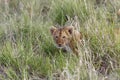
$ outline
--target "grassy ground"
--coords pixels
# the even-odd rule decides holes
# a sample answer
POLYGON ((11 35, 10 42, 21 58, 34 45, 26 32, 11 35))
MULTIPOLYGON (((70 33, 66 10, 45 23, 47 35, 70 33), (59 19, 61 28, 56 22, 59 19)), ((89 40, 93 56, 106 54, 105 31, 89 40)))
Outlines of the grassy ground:
POLYGON ((4 0, 0 0, 0 79, 3 80, 107 80, 120 80, 120 42, 119 35, 115 36, 114 33, 114 28, 118 28, 120 25, 120 17, 116 14, 120 6, 120 1, 118 0, 117 1, 105 0, 108 2, 99 3, 98 1, 96 4, 95 0, 63 0, 65 1, 57 0, 4 0), (84 37, 85 41, 84 45, 80 49, 80 57, 75 56, 70 53, 65 53, 59 50, 55 47, 49 30, 51 26, 57 24, 61 25, 65 25, 66 21, 67 21, 66 16, 72 18, 76 16, 78 17, 79 27, 84 37))

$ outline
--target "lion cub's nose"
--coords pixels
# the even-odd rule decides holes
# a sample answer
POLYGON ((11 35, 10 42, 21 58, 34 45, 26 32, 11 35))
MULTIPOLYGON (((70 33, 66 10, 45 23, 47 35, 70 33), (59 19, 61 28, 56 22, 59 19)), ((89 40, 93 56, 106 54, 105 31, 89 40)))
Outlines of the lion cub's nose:
POLYGON ((58 44, 58 45, 60 48, 62 44, 58 44))

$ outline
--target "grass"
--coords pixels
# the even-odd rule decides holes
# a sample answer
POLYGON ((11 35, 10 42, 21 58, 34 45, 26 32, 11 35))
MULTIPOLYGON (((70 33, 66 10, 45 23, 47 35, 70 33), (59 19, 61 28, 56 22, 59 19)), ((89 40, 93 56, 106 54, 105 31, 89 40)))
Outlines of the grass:
POLYGON ((63 1, 59 0, 29 0, 31 1, 23 0, 20 1, 14 0, 6 2, 2 1, 0 3, 0 79, 5 80, 35 80, 33 79, 40 80, 44 79, 47 80, 102 80, 106 80, 106 76, 108 80, 119 80, 120 70, 120 49, 119 38, 114 36, 114 28, 120 27, 119 18, 116 13, 120 6, 120 0, 111 2, 108 0, 106 4, 99 4, 95 3, 95 0, 67 0, 63 1), (53 40, 49 30, 50 30, 51 26, 57 24, 62 26, 66 24, 67 20, 66 16, 70 16, 70 18, 77 16, 78 18, 80 31, 81 31, 84 37, 85 41, 84 45, 80 49, 80 57, 75 56, 70 53, 65 53, 56 48, 53 40))

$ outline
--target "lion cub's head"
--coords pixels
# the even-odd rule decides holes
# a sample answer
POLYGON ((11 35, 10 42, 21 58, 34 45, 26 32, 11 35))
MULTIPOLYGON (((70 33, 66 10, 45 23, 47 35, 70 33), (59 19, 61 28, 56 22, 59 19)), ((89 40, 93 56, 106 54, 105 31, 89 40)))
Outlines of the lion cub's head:
POLYGON ((69 45, 71 37, 72 37, 73 29, 73 27, 71 26, 67 27, 60 28, 52 27, 50 30, 50 31, 52 35, 57 47, 60 48, 64 48, 69 45))

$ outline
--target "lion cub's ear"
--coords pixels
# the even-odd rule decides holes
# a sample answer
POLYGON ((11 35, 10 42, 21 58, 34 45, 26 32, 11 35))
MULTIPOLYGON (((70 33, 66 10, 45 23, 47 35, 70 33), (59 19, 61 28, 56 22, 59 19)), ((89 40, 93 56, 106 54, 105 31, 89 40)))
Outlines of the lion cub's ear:
POLYGON ((50 30, 51 34, 53 35, 53 34, 56 30, 57 28, 53 26, 50 30))
POLYGON ((69 26, 64 28, 71 34, 73 34, 74 28, 73 26, 69 26))

